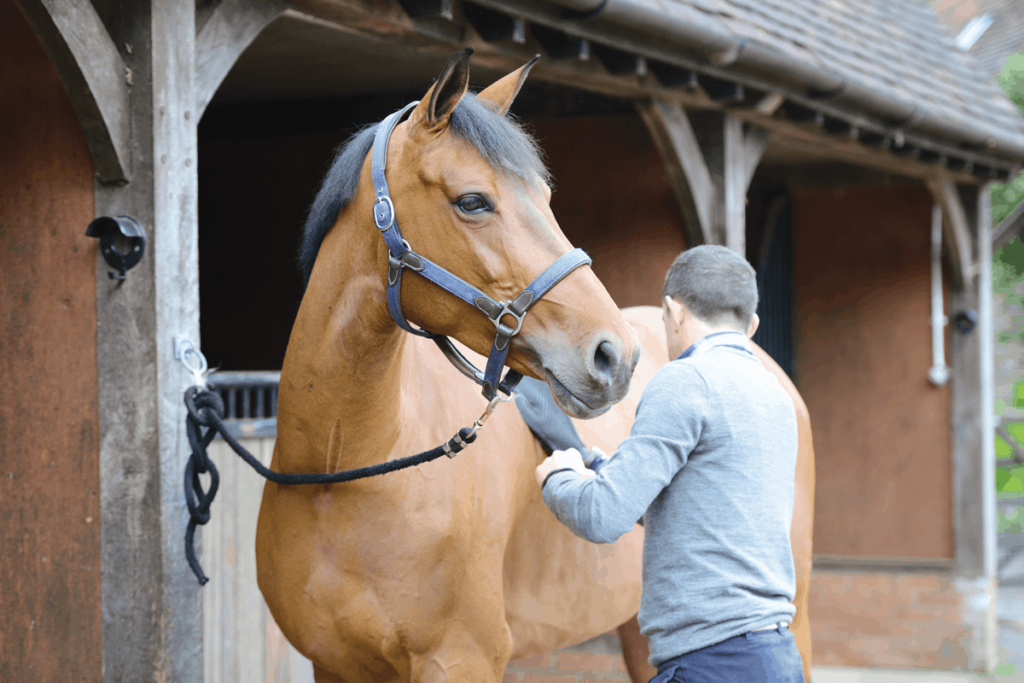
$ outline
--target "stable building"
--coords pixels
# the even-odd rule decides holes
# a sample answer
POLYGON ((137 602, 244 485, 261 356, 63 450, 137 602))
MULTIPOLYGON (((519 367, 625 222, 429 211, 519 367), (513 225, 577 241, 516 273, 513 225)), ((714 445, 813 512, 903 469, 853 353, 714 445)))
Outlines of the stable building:
MULTIPOLYGON (((925 5, 905 0, 859 2, 706 0, 297 0, 145 1, 0 0, 0 191, 2 346, 9 388, 0 402, 0 506, 4 545, 0 679, 27 680, 221 680, 236 663, 257 661, 251 677, 289 668, 251 587, 252 549, 243 529, 204 529, 204 562, 220 588, 199 589, 181 551, 186 515, 181 479, 188 453, 181 396, 193 379, 175 356, 184 340, 201 347, 216 367, 240 433, 268 458, 273 437, 274 375, 279 366, 302 288, 294 255, 304 215, 335 148, 355 130, 420 97, 451 52, 473 45, 472 82, 480 86, 542 54, 513 110, 537 134, 556 180, 552 208, 569 240, 591 253, 594 269, 620 306, 659 305, 663 274, 680 249, 703 243, 724 244, 749 258, 761 278, 763 328, 757 339, 792 376, 811 411, 818 470, 811 611, 816 664, 992 670, 996 661, 996 576, 990 212, 987 185, 1016 176, 1024 159, 1024 119, 993 82, 958 51, 949 33, 925 5), (131 216, 146 234, 138 263, 121 274, 85 229, 100 216, 131 216)), ((255 518, 259 481, 237 479, 214 505, 219 524, 255 518)), ((115 252, 131 256, 139 236, 115 239, 115 252)))

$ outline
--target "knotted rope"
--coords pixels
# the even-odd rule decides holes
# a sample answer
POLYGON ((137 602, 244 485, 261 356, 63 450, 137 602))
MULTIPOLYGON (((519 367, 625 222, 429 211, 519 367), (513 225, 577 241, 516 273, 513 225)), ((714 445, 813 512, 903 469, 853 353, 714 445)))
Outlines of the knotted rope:
POLYGON ((194 537, 196 527, 206 524, 210 519, 210 509, 219 485, 219 474, 214 464, 208 457, 207 448, 218 432, 238 455, 258 473, 269 481, 283 485, 336 484, 384 474, 429 462, 445 455, 453 457, 475 441, 477 433, 500 399, 492 400, 486 412, 471 427, 463 428, 445 444, 424 452, 374 465, 333 473, 282 473, 267 468, 229 433, 223 421, 225 410, 223 402, 218 394, 198 386, 193 386, 186 390, 184 398, 187 410, 186 429, 192 452, 185 469, 184 480, 185 497, 190 517, 185 534, 185 550, 187 562, 202 586, 208 581, 195 554, 194 537), (209 489, 203 490, 200 476, 209 472, 211 480, 209 489))

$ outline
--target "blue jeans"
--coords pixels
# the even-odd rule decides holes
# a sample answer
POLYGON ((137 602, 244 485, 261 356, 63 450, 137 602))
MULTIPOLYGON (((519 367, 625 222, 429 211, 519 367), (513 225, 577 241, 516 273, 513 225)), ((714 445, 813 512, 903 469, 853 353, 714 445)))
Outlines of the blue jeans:
POLYGON ((771 630, 750 632, 669 660, 659 666, 658 673, 649 683, 804 683, 801 657, 792 634, 786 626, 771 630))

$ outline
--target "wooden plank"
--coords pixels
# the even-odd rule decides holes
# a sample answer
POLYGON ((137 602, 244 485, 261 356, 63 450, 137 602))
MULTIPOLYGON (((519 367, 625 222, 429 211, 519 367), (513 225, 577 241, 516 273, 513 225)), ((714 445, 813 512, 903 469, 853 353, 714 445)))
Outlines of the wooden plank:
MULTIPOLYGON (((208 452, 221 473, 221 486, 210 522, 202 528, 202 563, 211 581, 204 589, 204 683, 232 683, 240 681, 267 681, 275 683, 313 683, 312 664, 291 646, 270 614, 257 583, 255 548, 257 519, 265 481, 221 440, 214 440, 208 452)), ((265 465, 270 466, 274 445, 274 438, 243 438, 239 442, 265 465)))
POLYGON ((134 47, 126 59, 134 75, 129 119, 133 136, 132 181, 124 187, 98 183, 93 187, 98 215, 132 214, 144 225, 149 238, 146 256, 122 283, 111 281, 97 250, 97 292, 102 546, 103 668, 105 681, 202 680, 202 617, 200 589, 184 558, 182 540, 186 515, 181 477, 189 452, 183 428, 182 394, 191 378, 173 357, 173 336, 183 333, 198 343, 197 148, 195 107, 195 3, 151 0, 123 4, 118 10, 119 39, 134 47))
POLYGON ((130 132, 129 121, 129 85, 131 74, 91 2, 75 2, 71 0, 15 0, 54 66, 74 107, 93 158, 96 174, 103 182, 124 182, 130 178, 129 151, 130 132))
POLYGON ((196 112, 200 118, 223 80, 239 57, 264 28, 281 14, 287 7, 286 0, 222 0, 204 25, 196 38, 197 62, 196 91, 196 112))
POLYGON ((677 103, 653 100, 636 103, 638 112, 644 122, 661 157, 685 222, 687 230, 687 245, 714 244, 713 213, 718 194, 692 126, 683 108, 677 103))
POLYGON ((992 250, 995 251, 1007 245, 1015 237, 1019 237, 1024 241, 1024 202, 1022 202, 1005 218, 992 230, 992 250))
POLYGON ((947 246, 947 254, 950 261, 951 283, 954 288, 966 287, 974 273, 974 262, 972 244, 973 240, 965 209, 956 185, 948 179, 934 174, 926 183, 936 202, 942 207, 943 217, 944 240, 947 246))
POLYGON ((102 618, 97 411, 95 241, 84 235, 85 227, 94 217, 94 165, 67 93, 28 23, 14 5, 0 1, 0 260, 0 306, 4 322, 0 327, 0 373, 5 387, 0 399, 0 615, 0 681, 99 681, 102 674, 102 618))

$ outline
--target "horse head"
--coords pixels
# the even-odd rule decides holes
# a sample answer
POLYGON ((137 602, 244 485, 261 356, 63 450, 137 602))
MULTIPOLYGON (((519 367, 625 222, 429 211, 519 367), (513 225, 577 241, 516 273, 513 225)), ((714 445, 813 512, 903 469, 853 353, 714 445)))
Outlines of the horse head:
MULTIPOLYGON (((414 252, 468 283, 496 302, 513 300, 558 258, 573 249, 551 211, 549 178, 537 144, 507 113, 536 58, 474 96, 468 90, 470 48, 455 54, 406 120, 396 125, 386 146, 386 183, 395 221, 414 252)), ((507 353, 506 364, 518 372, 547 381, 561 407, 570 415, 583 418, 597 416, 626 395, 640 351, 638 339, 599 280, 588 267, 575 268, 531 306, 507 353)), ((310 213, 324 219, 308 221, 302 256, 308 276, 324 233, 342 209, 371 225, 375 195, 369 151, 375 132, 368 127, 345 145, 310 213), (357 184, 343 181, 346 175, 358 178, 357 184)), ((496 323, 485 314, 423 277, 409 273, 399 283, 400 310, 408 321, 436 335, 445 335, 486 356, 495 338, 496 323)), ((389 247, 378 237, 377 262, 383 282, 389 282, 389 247)))

